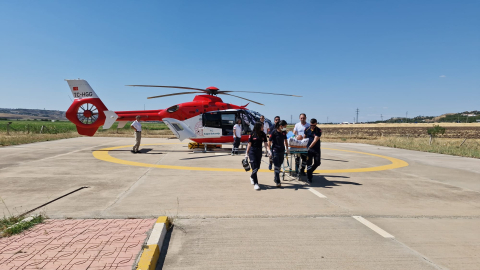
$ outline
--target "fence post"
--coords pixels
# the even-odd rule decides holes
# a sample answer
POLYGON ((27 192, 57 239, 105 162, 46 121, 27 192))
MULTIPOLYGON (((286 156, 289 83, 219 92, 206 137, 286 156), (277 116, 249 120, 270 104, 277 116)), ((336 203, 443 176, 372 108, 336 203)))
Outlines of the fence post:
POLYGON ((11 122, 8 122, 7 125, 7 135, 9 135, 10 127, 11 122))
POLYGON ((42 125, 40 130, 40 134, 42 134, 43 133, 44 125, 42 125))

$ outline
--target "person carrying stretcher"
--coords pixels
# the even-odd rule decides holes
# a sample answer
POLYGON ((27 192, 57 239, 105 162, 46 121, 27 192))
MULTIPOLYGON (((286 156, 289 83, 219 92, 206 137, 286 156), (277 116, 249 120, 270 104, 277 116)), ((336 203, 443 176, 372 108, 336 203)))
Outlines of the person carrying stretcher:
MULTIPOLYGON (((293 130, 294 135, 297 136, 302 135, 304 138, 305 130, 309 128, 310 124, 306 122, 307 118, 305 113, 301 113, 299 116, 300 122, 298 122, 295 126, 293 130)), ((301 173, 300 174, 300 176, 305 176, 305 171, 307 155, 305 154, 300 154, 302 155, 298 155, 295 159, 295 174, 301 173), (300 173, 299 171, 300 168, 300 173)))
POLYGON ((280 171, 284 160, 285 152, 289 154, 288 142, 286 137, 287 123, 285 120, 281 120, 275 124, 275 131, 271 135, 269 139, 269 146, 273 155, 274 171, 274 181, 277 187, 281 187, 280 178, 280 171))
POLYGON ((307 157, 307 178, 309 183, 313 183, 313 173, 321 163, 320 158, 321 160, 321 152, 320 145, 321 143, 320 138, 322 134, 322 130, 317 127, 317 121, 314 117, 310 120, 310 124, 309 128, 305 129, 305 138, 308 138, 309 141, 307 145, 308 152, 307 157))

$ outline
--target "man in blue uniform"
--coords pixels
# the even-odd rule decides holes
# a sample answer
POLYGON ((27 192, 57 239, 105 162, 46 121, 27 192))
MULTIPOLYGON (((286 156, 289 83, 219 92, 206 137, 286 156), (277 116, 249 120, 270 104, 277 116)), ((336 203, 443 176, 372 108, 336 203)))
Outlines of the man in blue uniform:
MULTIPOLYGON (((272 133, 276 130, 275 125, 280 121, 280 117, 279 116, 275 116, 274 121, 273 127, 270 130, 268 136, 270 137, 272 133)), ((273 156, 270 156, 269 159, 269 170, 272 170, 273 160, 273 156)))
POLYGON ((309 183, 312 183, 313 179, 313 173, 321 163, 320 158, 321 158, 320 139, 322 134, 322 130, 317 127, 317 121, 314 117, 310 121, 310 127, 305 130, 305 138, 309 139, 307 146, 308 151, 307 158, 307 178, 309 183))

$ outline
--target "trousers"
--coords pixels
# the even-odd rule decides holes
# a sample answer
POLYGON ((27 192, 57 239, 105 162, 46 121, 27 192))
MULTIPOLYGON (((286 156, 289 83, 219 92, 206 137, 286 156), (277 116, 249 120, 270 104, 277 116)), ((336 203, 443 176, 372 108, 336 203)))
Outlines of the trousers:
POLYGON ((280 176, 279 176, 282 164, 283 164, 284 158, 284 152, 275 152, 277 151, 273 152, 274 173, 274 182, 278 184, 279 182, 280 184, 280 176))
POLYGON ((135 134, 135 143, 136 141, 135 145, 134 145, 132 150, 135 152, 140 151, 138 150, 140 145, 141 139, 141 130, 140 132, 136 131, 135 134))
POLYGON ((241 138, 237 137, 234 138, 234 139, 232 151, 232 154, 238 154, 238 150, 241 140, 241 138))
POLYGON ((262 157, 262 150, 260 147, 259 149, 255 148, 250 148, 250 150, 248 154, 252 171, 251 176, 254 182, 254 184, 258 184, 258 178, 257 173, 260 168, 262 157))
POLYGON ((307 162, 307 154, 301 154, 295 158, 295 172, 299 173, 299 166, 300 168, 300 172, 303 172, 305 170, 307 162), (300 161, 301 159, 301 163, 300 161))
POLYGON ((321 163, 320 158, 321 160, 321 150, 316 151, 311 149, 309 149, 307 156, 307 177, 309 181, 312 180, 313 176, 313 173, 321 163))

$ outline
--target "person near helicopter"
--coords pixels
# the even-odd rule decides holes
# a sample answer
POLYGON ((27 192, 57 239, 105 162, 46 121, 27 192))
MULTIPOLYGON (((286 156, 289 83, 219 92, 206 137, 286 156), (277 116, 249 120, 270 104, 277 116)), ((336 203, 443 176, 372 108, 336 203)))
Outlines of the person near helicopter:
MULTIPOLYGON (((270 130, 268 136, 269 134, 269 138, 271 135, 275 130, 275 128, 274 128, 277 122, 278 123, 280 121, 280 117, 279 116, 275 116, 273 126, 270 130)), ((269 157, 269 170, 272 170, 273 160, 273 158, 271 154, 269 157)))
POLYGON ((264 145, 267 150, 267 153, 271 154, 270 147, 267 143, 267 138, 265 133, 263 130, 263 122, 256 122, 254 126, 253 130, 249 138, 245 156, 245 158, 249 158, 251 166, 252 171, 250 179, 251 183, 254 187, 255 190, 260 190, 257 173, 260 168, 262 156, 262 145, 264 145))
POLYGON ((280 170, 284 160, 285 152, 289 153, 288 146, 288 142, 286 134, 287 127, 287 123, 285 120, 281 120, 275 124, 275 129, 271 135, 269 139, 269 145, 271 153, 269 152, 272 156, 273 153, 274 173, 274 181, 277 187, 281 187, 280 178, 280 170))
MULTIPOLYGON (((300 113, 299 118, 300 122, 296 123, 293 132, 297 138, 300 134, 303 138, 304 137, 305 131, 310 125, 310 124, 306 122, 307 118, 305 113, 300 113)), ((299 154, 295 159, 295 174, 299 173, 301 177, 302 176, 305 176, 305 169, 307 161, 307 155, 305 154, 299 154)))
POLYGON ((238 154, 238 148, 240 144, 242 135, 242 121, 239 117, 236 121, 236 123, 233 128, 233 137, 234 139, 232 151, 231 155, 238 154))
POLYGON ((317 126, 317 121, 314 117, 310 121, 310 125, 305 131, 305 138, 309 139, 307 146, 308 153, 307 156, 307 179, 310 184, 313 180, 313 173, 321 163, 320 158, 321 160, 321 150, 320 145, 321 143, 320 138, 322 134, 322 130, 317 126))

